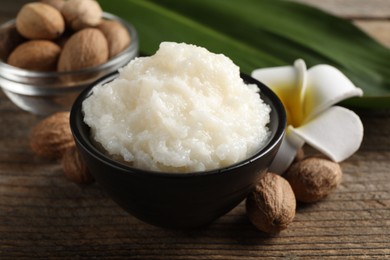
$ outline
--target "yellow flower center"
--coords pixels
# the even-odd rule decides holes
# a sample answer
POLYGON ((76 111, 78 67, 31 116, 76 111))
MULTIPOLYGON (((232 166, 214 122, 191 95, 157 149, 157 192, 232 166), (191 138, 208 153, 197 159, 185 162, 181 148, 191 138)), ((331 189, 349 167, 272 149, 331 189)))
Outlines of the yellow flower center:
MULTIPOLYGON (((285 108, 287 117, 287 125, 292 125, 293 127, 297 127, 301 125, 302 125, 303 119, 302 109, 302 105, 299 101, 299 97, 294 93, 292 94, 279 91, 275 92, 282 102, 285 108)), ((282 88, 275 88, 278 89, 284 89, 282 88)))

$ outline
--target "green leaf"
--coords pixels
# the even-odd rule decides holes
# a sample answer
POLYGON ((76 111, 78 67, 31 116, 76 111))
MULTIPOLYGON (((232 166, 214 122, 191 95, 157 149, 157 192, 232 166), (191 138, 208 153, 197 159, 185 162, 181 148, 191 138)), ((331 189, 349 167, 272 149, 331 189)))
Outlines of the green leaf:
POLYGON ((359 87, 364 90, 364 98, 352 98, 343 104, 356 107, 367 108, 390 107, 390 50, 379 44, 349 22, 308 6, 292 2, 279 0, 182 0, 99 0, 104 10, 118 15, 135 25, 140 37, 140 49, 142 54, 149 55, 155 53, 161 41, 173 41, 190 43, 205 47, 214 53, 222 53, 231 58, 241 69, 244 73, 248 73, 257 68, 292 64, 295 59, 301 58, 305 60, 309 67, 314 65, 323 63, 333 65, 341 70, 359 87))

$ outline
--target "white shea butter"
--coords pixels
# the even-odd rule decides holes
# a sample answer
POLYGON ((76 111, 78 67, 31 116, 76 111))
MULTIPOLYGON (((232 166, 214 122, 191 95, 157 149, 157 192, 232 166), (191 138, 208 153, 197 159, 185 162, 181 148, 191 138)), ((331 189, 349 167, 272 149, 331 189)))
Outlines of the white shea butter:
POLYGON ((118 78, 106 84, 94 87, 92 95, 83 102, 84 121, 91 129, 92 138, 102 146, 110 156, 138 168, 156 171, 183 173, 210 170, 228 166, 246 159, 261 149, 270 134, 268 128, 270 107, 260 99, 257 86, 245 84, 240 76, 239 69, 230 59, 221 54, 213 54, 204 48, 182 43, 163 42, 154 56, 137 58, 133 60, 121 70, 118 78))

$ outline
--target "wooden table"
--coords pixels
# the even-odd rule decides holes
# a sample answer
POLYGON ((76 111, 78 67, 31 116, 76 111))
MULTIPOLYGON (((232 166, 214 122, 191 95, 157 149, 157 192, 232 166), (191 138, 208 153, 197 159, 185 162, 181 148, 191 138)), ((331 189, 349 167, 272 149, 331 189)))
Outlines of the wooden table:
MULTIPOLYGON (((31 258, 63 258, 67 259, 82 258, 170 259, 253 259, 268 258, 309 259, 327 258, 336 259, 390 259, 390 111, 358 111, 365 126, 365 136, 361 149, 354 155, 342 163, 344 173, 342 185, 326 199, 319 203, 298 207, 296 218, 289 228, 278 235, 270 236, 256 230, 248 220, 242 204, 206 228, 188 231, 178 231, 159 228, 143 223, 125 212, 111 201, 99 185, 79 186, 69 182, 65 179, 58 163, 37 158, 29 149, 28 140, 29 129, 42 118, 21 111, 0 92, 0 259, 31 258)), ((301 0, 300 1, 317 5, 336 14, 349 18, 384 44, 390 47, 390 0, 301 0)), ((1 3, 0 20, 4 21, 14 14, 22 1, 1 3)))

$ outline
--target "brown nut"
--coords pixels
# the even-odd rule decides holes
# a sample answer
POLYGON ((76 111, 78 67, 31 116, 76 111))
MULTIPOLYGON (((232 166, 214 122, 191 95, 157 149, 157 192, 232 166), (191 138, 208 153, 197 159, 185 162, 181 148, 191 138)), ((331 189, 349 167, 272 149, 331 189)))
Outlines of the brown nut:
POLYGON ((30 136, 30 145, 32 149, 37 155, 42 156, 47 158, 58 159, 62 157, 66 150, 70 147, 75 146, 74 140, 71 131, 69 124, 69 112, 58 112, 44 119, 35 126, 32 130, 30 136))
POLYGON ((306 203, 319 201, 325 197, 337 187, 341 181, 342 177, 342 171, 339 164, 324 158, 314 157, 309 157, 292 164, 290 168, 286 172, 284 176, 289 182, 295 194, 297 200, 306 203))
POLYGON ((63 169, 65 177, 69 180, 75 183, 80 184, 86 184, 90 183, 94 181, 94 179, 90 173, 89 172, 76 146, 71 146, 73 147, 68 148, 65 152, 61 162, 63 169))
POLYGON ((127 29, 120 23, 116 21, 110 20, 102 20, 102 22, 96 27, 101 30, 105 36, 107 40, 109 49, 109 57, 111 58, 115 56, 121 52, 127 47, 128 47, 131 41, 131 39, 127 29))
POLYGON ((102 10, 100 6, 96 1, 92 0, 70 0, 65 2, 63 6, 61 11, 64 17, 67 24, 75 31, 83 29, 89 27, 95 26, 99 24, 103 14, 102 10))
POLYGON ((43 3, 37 2, 33 2, 24 5, 18 13, 16 19, 16 27, 19 33, 23 36, 29 39, 43 39, 50 40, 58 38, 65 30, 65 23, 63 18, 61 14, 58 10, 51 6, 43 3))
POLYGON ((254 191, 246 198, 246 210, 248 217, 254 226, 263 232, 272 233, 276 233, 287 228, 287 227, 293 220, 295 216, 296 206, 296 199, 289 183, 282 177, 276 174, 268 172, 268 173, 263 174, 260 180, 257 184, 254 191))
POLYGON ((7 62, 10 65, 28 70, 37 71, 55 71, 57 66, 57 62, 60 55, 61 49, 58 45, 50 41, 44 40, 32 40, 27 42, 23 43, 15 48, 13 52, 9 56, 7 62))
POLYGON ((58 71, 73 71, 96 66, 105 63, 108 59, 108 46, 107 41, 105 37, 101 31, 95 28, 88 28, 81 30, 71 36, 66 42, 61 53, 58 63, 58 71))

